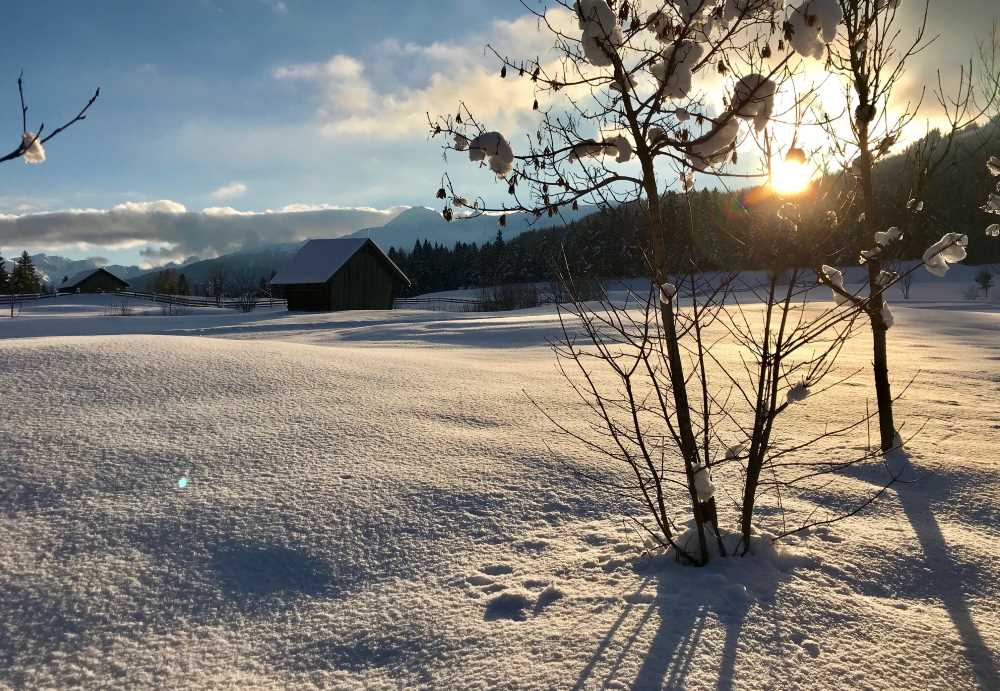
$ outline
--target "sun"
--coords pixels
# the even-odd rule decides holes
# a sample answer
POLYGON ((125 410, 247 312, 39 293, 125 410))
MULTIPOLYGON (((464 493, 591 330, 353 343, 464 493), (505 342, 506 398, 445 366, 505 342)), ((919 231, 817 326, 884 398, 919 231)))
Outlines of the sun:
POLYGON ((771 187, 778 195, 795 195, 804 191, 810 184, 812 171, 809 165, 803 162, 782 159, 775 161, 772 165, 772 176, 770 182, 771 187))

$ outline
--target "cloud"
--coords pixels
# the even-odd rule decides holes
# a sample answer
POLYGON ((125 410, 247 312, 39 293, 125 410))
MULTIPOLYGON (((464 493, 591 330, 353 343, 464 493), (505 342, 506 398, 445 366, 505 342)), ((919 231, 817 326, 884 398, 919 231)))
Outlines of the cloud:
POLYGON ((217 201, 225 201, 237 198, 244 195, 248 190, 247 186, 243 183, 234 181, 226 185, 221 186, 209 194, 209 197, 217 201))
POLYGON ((31 247, 36 250, 56 250, 70 246, 100 246, 113 249, 152 245, 141 253, 145 256, 164 261, 183 258, 191 255, 214 256, 266 244, 298 241, 312 237, 338 237, 363 228, 382 226, 398 214, 403 208, 379 209, 364 207, 341 207, 322 205, 298 205, 262 211, 241 211, 231 207, 214 207, 194 212, 172 199, 144 202, 126 202, 107 209, 74 209, 53 212, 0 215, 0 235, 7 248, 31 247))
MULTIPOLYGON (((423 134, 428 130, 427 113, 450 112, 462 99, 473 106, 477 117, 489 121, 491 126, 505 130, 522 129, 531 113, 534 99, 534 85, 530 80, 511 77, 501 85, 495 57, 483 49, 487 42, 513 55, 551 57, 551 37, 539 30, 535 17, 524 17, 513 21, 495 21, 486 33, 469 35, 456 42, 404 43, 391 39, 381 41, 364 57, 336 53, 325 62, 282 65, 273 71, 273 77, 279 81, 307 83, 313 89, 320 104, 315 116, 320 132, 328 137, 341 138, 363 136, 385 139, 423 134)), ((550 10, 549 19, 556 26, 575 27, 575 20, 567 10, 550 10)))
POLYGON ((272 10, 275 14, 284 15, 288 13, 288 8, 287 3, 282 0, 261 0, 261 2, 272 10))

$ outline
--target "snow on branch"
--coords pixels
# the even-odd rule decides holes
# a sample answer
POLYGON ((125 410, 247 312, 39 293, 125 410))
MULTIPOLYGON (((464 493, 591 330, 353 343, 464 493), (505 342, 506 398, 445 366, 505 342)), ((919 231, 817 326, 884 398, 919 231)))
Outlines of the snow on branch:
POLYGON ((43 145, 76 123, 86 119, 88 112, 100 95, 99 86, 90 98, 77 114, 73 118, 44 136, 45 124, 41 123, 35 132, 29 131, 27 120, 28 107, 25 100, 22 75, 18 77, 17 84, 21 107, 21 113, 22 131, 18 146, 4 156, 0 156, 0 163, 23 157, 27 164, 38 164, 46 161, 46 153, 43 145))

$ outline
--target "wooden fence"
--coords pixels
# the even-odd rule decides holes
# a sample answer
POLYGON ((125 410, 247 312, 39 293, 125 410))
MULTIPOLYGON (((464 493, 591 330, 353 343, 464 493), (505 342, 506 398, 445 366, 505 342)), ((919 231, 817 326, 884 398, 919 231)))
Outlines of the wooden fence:
MULTIPOLYGON (((241 298, 221 297, 180 296, 134 291, 118 291, 98 294, 111 298, 133 298, 171 305, 186 307, 209 307, 227 309, 242 309, 245 303, 241 298)), ((15 304, 64 296, 72 293, 35 293, 33 294, 0 294, 0 310, 4 307, 10 308, 12 302, 15 304)), ((266 307, 283 306, 287 305, 287 300, 268 297, 257 297, 255 307, 266 307)))
POLYGON ((397 298, 393 304, 393 309, 410 309, 436 311, 459 312, 483 312, 483 303, 478 300, 441 297, 439 298, 397 298))

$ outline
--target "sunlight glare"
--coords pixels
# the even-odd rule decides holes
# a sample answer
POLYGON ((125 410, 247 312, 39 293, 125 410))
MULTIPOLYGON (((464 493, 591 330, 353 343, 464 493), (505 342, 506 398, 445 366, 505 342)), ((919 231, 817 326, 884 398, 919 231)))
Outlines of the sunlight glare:
POLYGON ((773 163, 770 186, 778 195, 792 195, 799 194, 807 188, 810 182, 811 174, 810 165, 797 161, 779 160, 773 163))

